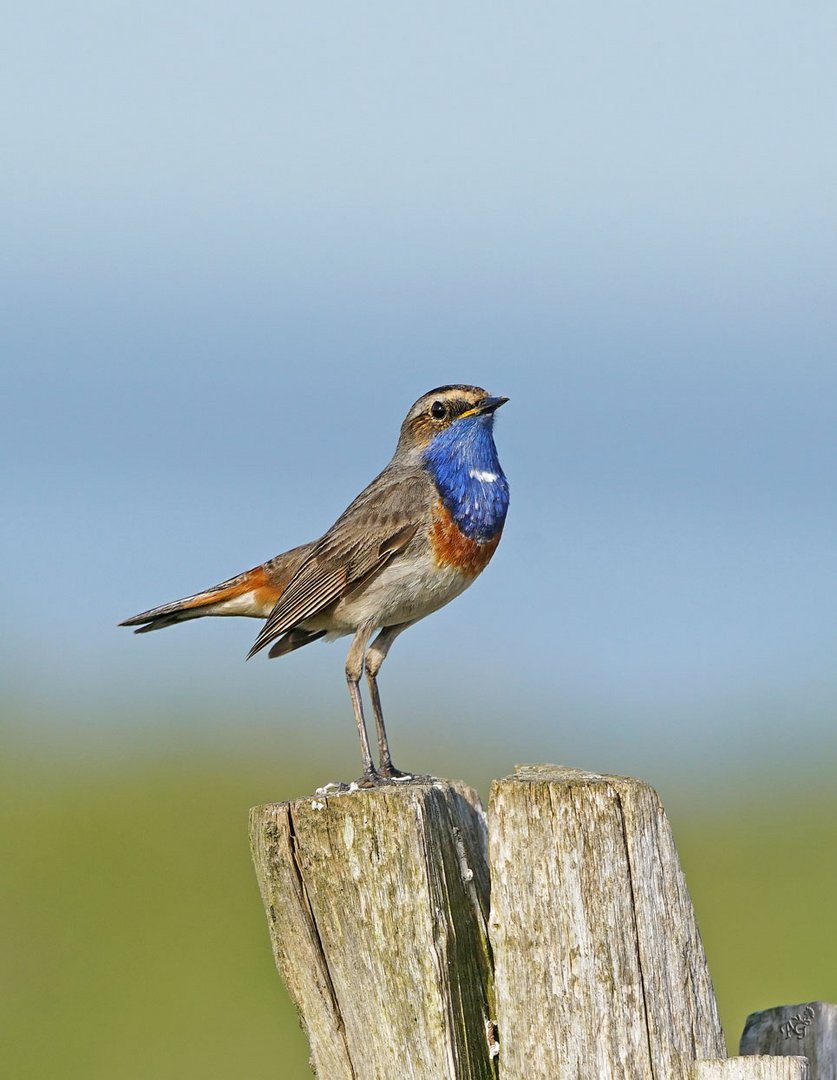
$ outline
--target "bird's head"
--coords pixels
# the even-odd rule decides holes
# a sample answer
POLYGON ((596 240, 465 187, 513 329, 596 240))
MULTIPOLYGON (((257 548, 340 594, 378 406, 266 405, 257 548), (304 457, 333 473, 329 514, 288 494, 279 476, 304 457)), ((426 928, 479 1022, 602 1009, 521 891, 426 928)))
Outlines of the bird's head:
POLYGON ((455 384, 436 388, 421 396, 410 409, 402 425, 397 451, 402 454, 425 450, 438 437, 444 433, 450 438, 454 438, 459 430, 465 438, 467 431, 476 423, 490 431, 493 424, 493 413, 509 399, 490 395, 483 388, 471 385, 455 384))

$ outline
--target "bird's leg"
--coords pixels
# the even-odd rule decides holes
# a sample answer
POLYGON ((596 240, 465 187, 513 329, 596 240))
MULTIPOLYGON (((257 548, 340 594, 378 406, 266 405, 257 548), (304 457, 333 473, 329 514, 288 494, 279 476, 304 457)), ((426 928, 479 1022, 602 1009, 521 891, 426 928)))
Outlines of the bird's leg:
POLYGON ((358 628, 347 656, 345 669, 347 682, 360 741, 364 772, 362 781, 368 785, 379 782, 380 777, 372 762, 371 752, 363 714, 363 708, 359 685, 364 666, 364 658, 369 640, 374 629, 374 625, 365 625, 358 628))
POLYGON ((393 765, 386 734, 377 682, 377 674, 395 638, 413 622, 411 621, 382 629, 366 653, 365 668, 376 725, 378 741, 380 768, 380 774, 389 778, 397 778, 412 775, 396 769, 393 765))

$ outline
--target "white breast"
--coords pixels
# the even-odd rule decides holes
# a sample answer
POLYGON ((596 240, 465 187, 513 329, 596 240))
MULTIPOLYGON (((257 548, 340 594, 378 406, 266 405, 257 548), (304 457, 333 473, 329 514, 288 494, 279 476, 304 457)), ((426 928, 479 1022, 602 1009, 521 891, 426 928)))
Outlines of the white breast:
POLYGON ((326 615, 314 617, 303 624, 308 629, 325 629, 336 635, 354 631, 360 625, 369 622, 378 627, 390 626, 421 618, 442 607, 464 591, 474 578, 452 567, 440 567, 429 552, 421 557, 394 561, 365 586, 339 602, 333 611, 326 615))

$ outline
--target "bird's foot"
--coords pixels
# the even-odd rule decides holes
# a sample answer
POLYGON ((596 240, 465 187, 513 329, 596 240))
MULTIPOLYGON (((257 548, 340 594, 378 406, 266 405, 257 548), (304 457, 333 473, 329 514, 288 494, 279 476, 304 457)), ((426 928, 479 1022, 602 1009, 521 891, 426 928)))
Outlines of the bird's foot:
POLYGON ((389 784, 425 783, 433 782, 434 777, 422 774, 408 773, 391 766, 382 767, 378 770, 373 769, 348 785, 348 791, 373 789, 389 784))
POLYGON ((430 783, 434 782, 436 778, 428 774, 421 774, 399 770, 390 763, 381 765, 379 769, 379 773, 387 782, 404 784, 411 783, 430 783))
POLYGON ((393 766, 391 763, 380 766, 379 775, 390 781, 409 781, 417 778, 415 774, 402 771, 393 766))
POLYGON ((387 782, 387 778, 382 775, 373 768, 364 773, 361 777, 349 784, 349 790, 352 791, 361 789, 366 790, 376 788, 387 782))

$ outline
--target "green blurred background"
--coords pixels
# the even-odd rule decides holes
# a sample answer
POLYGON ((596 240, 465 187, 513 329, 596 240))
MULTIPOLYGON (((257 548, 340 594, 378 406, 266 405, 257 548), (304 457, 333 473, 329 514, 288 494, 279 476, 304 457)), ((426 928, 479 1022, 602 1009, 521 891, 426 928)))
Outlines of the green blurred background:
POLYGON ((115 626, 122 617, 197 590, 321 533, 388 459, 410 402, 436 384, 471 381, 512 399, 498 416, 497 442, 513 496, 503 543, 476 587, 398 641, 380 680, 397 764, 475 783, 481 790, 520 761, 550 761, 647 778, 659 790, 673 821, 732 1047, 748 1010, 837 994, 837 707, 837 502, 834 497, 837 372, 836 7, 752 0, 698 4, 387 3, 14 2, 5 4, 0 47, 0 365, 0 557, 4 568, 2 682, 2 1077, 79 1079, 305 1077, 306 1050, 274 969, 246 839, 247 808, 359 772, 340 644, 243 664, 257 624, 217 619, 137 638, 115 626))
MULTIPOLYGON (((95 749, 72 761, 13 754, 3 761, 3 912, 5 1075, 11 1077, 145 1078, 236 1077, 295 1080, 308 1076, 307 1045, 273 964, 266 925, 248 854, 246 819, 250 804, 309 793, 328 775, 328 756, 315 748, 297 762, 272 763, 270 747, 252 740, 238 753, 211 753, 177 744, 125 760, 97 760, 95 749)), ((825 777, 760 777, 749 790, 705 784, 655 779, 669 810, 708 955, 724 1027, 733 1052, 747 1012, 774 1004, 834 997, 837 944, 831 931, 837 896, 835 797, 831 781, 825 777)), ((475 762, 458 762, 487 797, 487 777, 475 762)))

